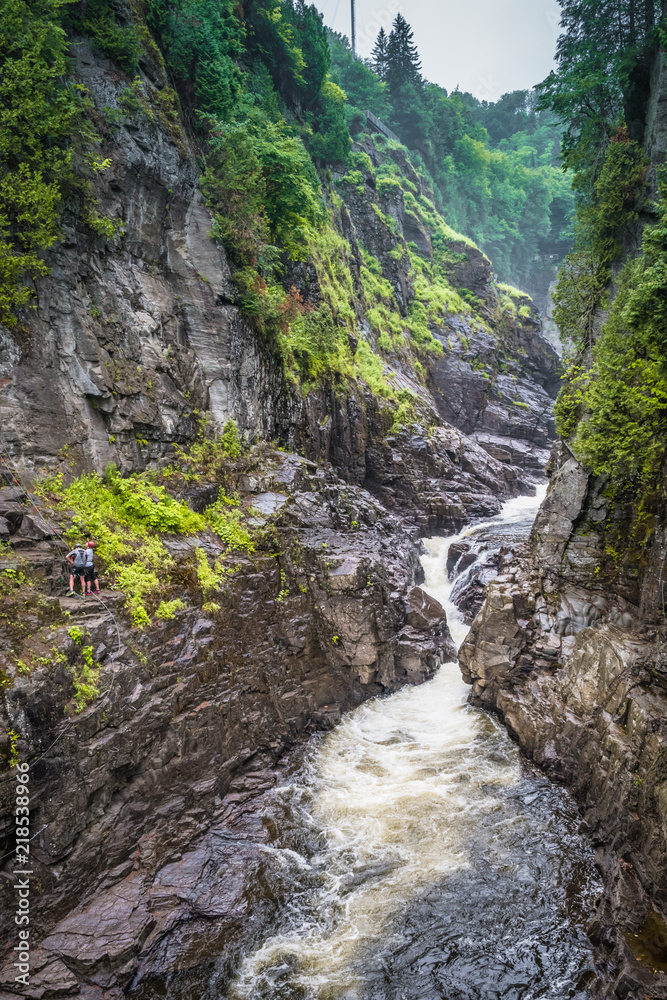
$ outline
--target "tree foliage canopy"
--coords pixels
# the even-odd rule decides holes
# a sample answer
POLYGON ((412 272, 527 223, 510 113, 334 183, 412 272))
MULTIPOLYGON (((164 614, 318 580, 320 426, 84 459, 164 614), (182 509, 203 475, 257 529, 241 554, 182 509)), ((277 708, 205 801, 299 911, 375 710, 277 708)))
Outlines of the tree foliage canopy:
POLYGON ((0 322, 15 324, 15 310, 28 301, 31 292, 24 280, 49 273, 40 253, 55 244, 60 232, 60 205, 72 181, 73 135, 83 129, 81 92, 68 83, 67 40, 60 23, 63 0, 5 0, 0 9, 0 322))
POLYGON ((651 58, 659 42, 661 20, 667 13, 666 0, 560 0, 562 12, 561 25, 563 30, 557 45, 558 68, 538 87, 541 108, 553 110, 563 127, 563 152, 565 165, 577 171, 579 187, 592 184, 602 165, 605 150, 616 125, 622 121, 628 128, 632 140, 643 139, 644 116, 651 58))
POLYGON ((473 238, 488 254, 501 278, 531 288, 544 272, 553 270, 553 264, 541 258, 564 255, 571 248, 571 219, 575 205, 568 178, 562 173, 556 119, 552 112, 538 110, 536 94, 522 91, 504 95, 495 103, 480 101, 469 94, 456 91, 449 94, 441 87, 424 81, 411 29, 402 16, 397 16, 390 36, 381 30, 369 63, 354 58, 346 38, 330 33, 332 73, 347 95, 351 108, 369 109, 389 125, 422 160, 434 180, 444 214, 451 226, 473 238))

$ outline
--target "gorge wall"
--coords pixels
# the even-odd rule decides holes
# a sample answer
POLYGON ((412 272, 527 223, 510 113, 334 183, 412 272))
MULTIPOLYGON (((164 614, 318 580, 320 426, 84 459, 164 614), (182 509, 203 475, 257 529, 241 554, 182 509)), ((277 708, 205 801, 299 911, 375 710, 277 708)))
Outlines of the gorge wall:
MULTIPOLYGON (((64 242, 46 258, 52 272, 37 285, 34 308, 24 310, 18 330, 3 328, 0 349, 3 447, 25 471, 54 464, 65 446, 78 467, 103 469, 112 460, 124 471, 146 468, 176 444, 195 440, 198 413, 208 413, 215 429, 232 417, 248 438, 278 439, 303 449, 309 458, 330 460, 356 482, 375 476, 383 452, 368 459, 368 439, 387 436, 372 393, 352 387, 340 395, 345 400, 357 393, 357 406, 337 399, 336 392, 316 391, 304 399, 287 385, 278 360, 249 326, 225 256, 211 235, 212 223, 199 189, 198 150, 182 120, 167 122, 151 109, 123 113, 127 81, 115 65, 92 52, 87 39, 78 38, 73 46, 77 81, 85 86, 98 111, 111 110, 122 117, 105 135, 103 149, 111 163, 95 183, 100 211, 122 223, 124 232, 110 242, 91 233, 72 212, 64 217, 64 242)), ((432 332, 446 348, 441 360, 431 361, 426 385, 418 381, 397 350, 388 350, 382 361, 397 386, 413 390, 423 401, 428 424, 460 429, 504 464, 540 470, 553 430, 549 403, 557 388, 555 353, 539 338, 539 326, 527 296, 513 299, 493 284, 490 262, 474 247, 450 237, 451 285, 475 296, 475 308, 452 306, 432 332)), ((360 183, 347 183, 341 173, 327 195, 336 227, 349 244, 345 264, 353 272, 352 303, 361 336, 376 350, 377 333, 368 326, 360 273, 362 249, 381 263, 381 277, 390 283, 388 310, 406 318, 415 296, 414 271, 406 245, 416 246, 427 263, 434 260, 429 225, 417 206, 407 209, 402 186, 428 197, 428 180, 413 169, 404 150, 381 152, 371 138, 358 145, 375 163, 392 166, 400 180, 380 188, 371 162, 360 183)), ((312 265, 289 265, 284 281, 317 301, 312 265)), ((143 78, 147 99, 161 92, 147 61, 143 78)), ((517 473, 493 468, 510 490, 516 489, 517 473)), ((456 455, 474 446, 455 436, 448 453, 456 455)))
MULTIPOLYGON (((665 534, 664 461, 646 480, 651 483, 638 500, 636 488, 620 488, 617 475, 594 475, 575 456, 573 438, 557 443, 551 459, 549 492, 536 521, 530 547, 508 558, 503 575, 488 586, 485 602, 459 655, 464 676, 473 687, 473 701, 499 713, 526 753, 557 780, 566 782, 575 794, 583 814, 583 826, 598 848, 598 863, 607 887, 589 932, 602 946, 604 973, 612 978, 614 995, 622 997, 666 997, 667 815, 667 690, 665 658, 664 594, 665 534)), ((646 116, 646 186, 639 210, 624 234, 624 254, 613 270, 617 283, 624 264, 640 254, 645 226, 659 223, 659 181, 667 147, 666 74, 664 52, 654 59, 646 116)), ((613 284, 607 307, 595 316, 596 336, 600 338, 619 287, 613 284)))
MULTIPOLYGON (((75 75, 95 107, 109 165, 94 181, 99 210, 124 226, 112 240, 91 233, 71 206, 65 211, 63 241, 46 255, 51 272, 36 283, 34 308, 25 308, 16 327, 0 329, 0 441, 5 485, 0 489, 2 728, 2 855, 12 851, 12 755, 31 762, 31 859, 36 872, 31 985, 17 987, 10 958, 0 974, 3 995, 113 997, 198 966, 207 956, 225 954, 232 964, 245 939, 270 919, 283 879, 265 848, 270 832, 253 827, 252 799, 275 782, 285 750, 362 699, 424 680, 453 652, 442 610, 419 589, 419 533, 452 530, 471 518, 487 516, 541 476, 554 430, 550 407, 557 388, 556 359, 527 296, 493 281, 491 264, 474 245, 448 230, 432 206, 428 178, 414 167, 404 149, 361 134, 353 149, 357 171, 334 168, 321 189, 337 240, 321 261, 285 262, 284 287, 309 309, 325 297, 324 276, 344 271, 346 293, 334 322, 345 332, 354 375, 295 386, 273 346, 253 326, 199 188, 203 151, 180 114, 164 117, 158 98, 166 83, 155 61, 141 60, 139 106, 129 107, 130 78, 78 36, 71 41, 75 75), (102 473, 113 462, 132 485, 146 469, 180 503, 199 513, 221 497, 232 498, 255 533, 253 545, 240 553, 209 528, 184 535, 146 528, 168 553, 162 586, 174 607, 160 620, 155 599, 143 629, 131 625, 127 602, 102 560, 103 603, 64 598, 63 533, 90 523, 61 496, 83 474, 102 473), (231 418, 245 439, 244 453, 185 472, 189 451, 217 439, 231 418), (248 908, 247 878, 256 886, 257 906, 248 908), (175 487, 165 474, 180 468, 175 487)), ((13 949, 12 879, 7 866, 2 883, 3 941, 13 949)))

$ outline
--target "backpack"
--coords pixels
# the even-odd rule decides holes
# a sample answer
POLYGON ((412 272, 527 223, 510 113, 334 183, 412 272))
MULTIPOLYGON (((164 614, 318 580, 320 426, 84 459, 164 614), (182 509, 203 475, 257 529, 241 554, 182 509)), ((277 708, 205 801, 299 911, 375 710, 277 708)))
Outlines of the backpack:
POLYGON ((85 550, 81 549, 76 549, 74 554, 73 561, 73 567, 76 569, 84 569, 86 564, 85 550))

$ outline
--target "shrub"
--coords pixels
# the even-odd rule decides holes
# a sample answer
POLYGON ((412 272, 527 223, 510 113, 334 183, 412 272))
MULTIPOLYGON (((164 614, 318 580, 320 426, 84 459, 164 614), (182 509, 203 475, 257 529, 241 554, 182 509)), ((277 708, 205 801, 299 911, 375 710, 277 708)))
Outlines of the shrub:
POLYGON ((204 178, 202 189, 216 221, 216 231, 227 244, 239 265, 257 263, 268 240, 279 243, 292 260, 307 260, 308 227, 320 225, 324 220, 324 211, 319 192, 319 183, 311 160, 300 138, 294 134, 284 120, 271 121, 261 109, 240 107, 234 120, 226 122, 212 116, 202 116, 210 127, 209 166, 204 178))
POLYGON ((226 545, 233 550, 242 550, 248 552, 253 552, 255 548, 250 532, 244 523, 244 512, 240 509, 239 500, 227 497, 222 491, 220 496, 216 502, 205 509, 204 516, 213 530, 226 545))
POLYGON ((185 609, 186 605, 181 599, 175 599, 170 601, 161 601, 155 613, 157 618, 161 620, 170 620, 174 618, 177 611, 185 609))
POLYGON ((176 564, 156 532, 189 533, 204 529, 207 521, 167 494, 164 488, 153 484, 144 476, 134 476, 122 480, 115 470, 108 469, 106 483, 97 474, 83 475, 61 492, 61 507, 73 511, 71 537, 86 533, 97 540, 97 553, 118 586, 125 594, 127 608, 135 625, 142 626, 149 622, 149 613, 146 604, 160 591, 164 578, 176 564))
POLYGON ((223 450, 228 457, 235 459, 241 455, 242 449, 237 426, 234 420, 230 419, 224 425, 221 443, 223 450))
POLYGON ((0 321, 10 326, 16 323, 15 311, 29 300, 31 292, 24 279, 35 279, 50 272, 39 254, 54 245, 60 234, 60 214, 64 193, 73 180, 73 136, 86 128, 81 90, 68 84, 67 40, 60 23, 62 0, 44 0, 36 5, 23 0, 6 0, 0 7, 0 321))

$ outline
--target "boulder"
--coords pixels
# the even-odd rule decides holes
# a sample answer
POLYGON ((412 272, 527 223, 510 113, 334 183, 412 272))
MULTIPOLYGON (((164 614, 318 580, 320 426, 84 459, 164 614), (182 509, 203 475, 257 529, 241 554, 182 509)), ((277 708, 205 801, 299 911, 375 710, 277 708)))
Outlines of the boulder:
POLYGON ((4 520, 8 525, 9 530, 9 534, 13 535, 20 529, 24 516, 25 510, 20 503, 11 501, 0 500, 0 518, 4 520))
POLYGON ((6 486, 0 487, 0 502, 18 502, 20 503, 26 500, 27 496, 26 492, 21 487, 8 485, 6 486))
POLYGON ((27 541, 43 541, 54 537, 55 533, 54 529, 38 514, 29 514, 25 513, 23 517, 21 525, 17 535, 18 539, 23 539, 27 541))
POLYGON ((475 561, 477 557, 476 553, 470 551, 470 544, 463 542, 451 543, 448 553, 447 562, 447 569, 449 578, 452 579, 459 575, 475 561))

